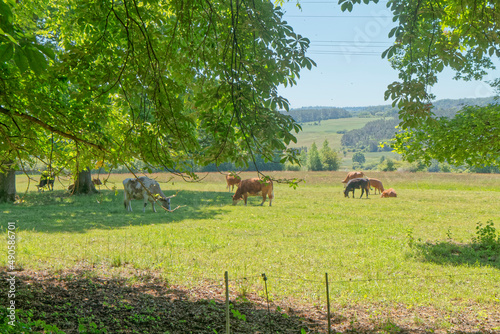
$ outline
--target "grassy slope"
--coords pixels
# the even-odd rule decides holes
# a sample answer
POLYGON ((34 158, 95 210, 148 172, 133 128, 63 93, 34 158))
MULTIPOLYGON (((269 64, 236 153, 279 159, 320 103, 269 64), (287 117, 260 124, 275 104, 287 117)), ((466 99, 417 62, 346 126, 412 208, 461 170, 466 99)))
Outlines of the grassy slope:
POLYGON ((365 118, 351 117, 353 118, 333 119, 321 121, 319 125, 314 125, 314 123, 308 123, 302 124, 302 130, 297 136, 297 144, 293 144, 293 147, 305 146, 310 147, 315 141, 319 148, 326 138, 329 142, 331 147, 338 151, 341 148, 340 141, 342 135, 337 133, 339 131, 348 131, 361 128, 367 123, 373 121, 381 119, 382 118, 365 118))
MULTIPOLYGON (((309 148, 314 141, 320 150, 321 146, 325 139, 329 141, 330 147, 339 152, 341 148, 341 142, 342 134, 336 133, 339 131, 348 131, 361 128, 367 123, 373 121, 378 120, 383 118, 365 118, 351 117, 353 118, 335 119, 321 121, 319 125, 314 125, 314 123, 306 123, 302 125, 303 130, 297 136, 297 143, 289 146, 294 147, 300 147, 305 146, 309 148)), ((366 163, 370 163, 379 162, 381 157, 384 156, 387 158, 394 158, 398 156, 396 153, 388 152, 367 152, 362 154, 364 154, 366 159, 366 163)), ((345 157, 340 151, 342 159, 341 166, 342 170, 352 169, 352 158, 353 152, 346 152, 345 157)))
MULTIPOLYGON (((261 273, 267 273, 270 294, 278 299, 292 297, 309 302, 324 300, 324 272, 330 273, 332 299, 339 303, 403 303, 407 305, 432 305, 443 308, 462 308, 470 302, 480 303, 486 309, 498 302, 500 257, 484 259, 479 256, 443 254, 433 258, 409 246, 409 237, 435 243, 446 240, 450 235, 456 242, 469 243, 475 232, 476 223, 492 219, 498 228, 500 221, 500 175, 375 173, 367 175, 382 180, 385 186, 396 188, 399 197, 395 199, 382 199, 375 195, 363 200, 344 198, 340 181, 346 173, 334 172, 282 173, 275 176, 302 177, 308 182, 294 190, 283 184, 275 184, 275 200, 272 207, 259 207, 259 198, 251 198, 248 206, 231 206, 230 194, 224 190, 223 175, 211 174, 201 183, 184 183, 178 179, 161 185, 167 195, 180 191, 172 204, 185 206, 172 213, 152 213, 150 205, 143 214, 140 201, 133 202, 134 213, 124 211, 121 181, 128 175, 111 175, 118 191, 104 189, 101 196, 65 197, 60 183, 53 193, 28 192, 25 203, 21 205, 0 204, 2 237, 4 241, 7 221, 15 221, 18 227, 17 262, 26 268, 44 268, 61 271, 83 262, 95 263, 96 268, 111 267, 116 274, 126 267, 160 271, 165 278, 176 284, 191 285, 209 279, 221 279, 226 269, 232 278, 250 277, 232 282, 232 287, 242 291, 262 291, 261 273)), ((22 191, 26 184, 24 177, 18 177, 18 191, 22 191)), ((168 176, 158 174, 158 180, 164 182, 168 176)), ((426 251, 439 250, 429 243, 426 251)), ((7 258, 1 257, 0 266, 5 264, 7 258)))

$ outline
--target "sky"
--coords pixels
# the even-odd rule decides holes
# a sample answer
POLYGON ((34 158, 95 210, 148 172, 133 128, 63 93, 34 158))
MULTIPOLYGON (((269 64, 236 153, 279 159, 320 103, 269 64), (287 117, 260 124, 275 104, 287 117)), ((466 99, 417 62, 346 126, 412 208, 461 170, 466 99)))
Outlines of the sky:
MULTIPOLYGON (((388 33, 396 25, 392 20, 392 13, 386 6, 387 1, 381 1, 377 4, 355 6, 352 13, 342 12, 336 0, 300 0, 302 11, 296 7, 296 2, 292 0, 282 5, 285 12, 284 18, 296 33, 308 38, 311 42, 307 55, 318 64, 312 70, 302 69, 297 85, 285 88, 280 86, 279 93, 289 100, 291 108, 319 106, 348 107, 386 105, 392 102, 384 100, 384 92, 389 84, 398 80, 397 71, 391 68, 389 62, 380 56, 394 41, 388 38, 388 33)), ((494 91, 484 82, 466 82, 453 80, 453 73, 446 70, 438 76, 438 83, 429 91, 436 96, 436 100, 482 97, 494 96, 494 91)), ((483 80, 490 80, 500 76, 500 71, 496 70, 483 80)))

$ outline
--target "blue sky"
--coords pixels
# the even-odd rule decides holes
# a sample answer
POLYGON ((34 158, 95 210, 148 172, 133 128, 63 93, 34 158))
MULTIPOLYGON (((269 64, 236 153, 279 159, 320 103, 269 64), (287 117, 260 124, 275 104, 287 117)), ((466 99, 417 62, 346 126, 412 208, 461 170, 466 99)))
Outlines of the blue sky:
MULTIPOLYGON (((384 93, 388 85, 397 79, 397 72, 391 68, 389 62, 381 57, 381 53, 391 45, 392 41, 387 37, 389 32, 395 25, 390 10, 386 8, 386 1, 382 1, 377 4, 355 6, 352 13, 342 12, 336 0, 301 0, 302 11, 297 8, 295 1, 285 3, 283 7, 285 11, 284 19, 293 27, 295 32, 310 39, 311 43, 308 54, 318 65, 310 71, 304 68, 296 86, 280 89, 280 93, 289 100, 291 108, 297 108, 311 106, 329 106, 342 107, 379 105, 392 103, 384 100, 384 93)), ((430 90, 439 99, 452 99, 493 96, 495 92, 484 82, 461 82, 452 80, 453 75, 450 71, 441 73, 438 83, 430 90)), ((484 80, 491 80, 496 76, 500 76, 497 70, 493 73, 484 80)))

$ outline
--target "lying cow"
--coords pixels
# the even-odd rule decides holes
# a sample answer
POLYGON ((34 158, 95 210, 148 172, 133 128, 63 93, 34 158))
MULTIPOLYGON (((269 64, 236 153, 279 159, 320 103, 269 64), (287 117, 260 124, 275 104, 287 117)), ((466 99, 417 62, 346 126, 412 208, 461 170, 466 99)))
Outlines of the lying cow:
POLYGON ((384 198, 393 197, 397 197, 397 194, 393 188, 390 188, 382 192, 381 196, 379 197, 384 198))
POLYGON ((350 180, 357 178, 364 178, 365 176, 363 172, 353 171, 354 172, 349 172, 346 177, 342 182, 344 185, 345 188, 347 184, 350 180))
POLYGON ((265 201, 267 195, 269 198, 269 206, 273 205, 272 204, 272 200, 274 196, 273 189, 273 184, 271 180, 262 180, 258 178, 249 179, 243 180, 238 184, 236 192, 233 197, 233 205, 236 205, 238 200, 244 199, 245 207, 247 204, 247 200, 248 196, 255 196, 262 195, 263 200, 260 205, 262 206, 265 201))
POLYGON ((368 179, 364 178, 356 178, 354 179, 353 179, 348 182, 344 191, 344 195, 349 198, 349 192, 352 191, 353 199, 354 197, 354 190, 357 189, 361 189, 362 192, 360 198, 362 197, 364 192, 366 191, 366 197, 368 198, 369 191, 370 187, 370 182, 368 179))
POLYGON ((370 187, 371 187, 375 188, 374 193, 375 195, 377 190, 378 190, 380 195, 384 190, 384 188, 382 183, 380 180, 371 178, 368 178, 368 179, 370 182, 370 187))
POLYGON ((234 186, 239 184, 241 181, 241 177, 237 176, 239 175, 231 174, 227 174, 226 177, 226 181, 228 190, 232 192, 233 190, 234 192, 234 186))
POLYGON ((124 206, 128 211, 132 211, 131 202, 132 199, 144 199, 144 204, 143 211, 144 213, 146 208, 148 200, 152 205, 153 211, 156 212, 155 206, 155 202, 158 201, 162 207, 170 211, 170 199, 176 195, 168 197, 161 190, 158 182, 154 180, 144 176, 136 179, 127 178, 123 181, 124 189, 124 206))

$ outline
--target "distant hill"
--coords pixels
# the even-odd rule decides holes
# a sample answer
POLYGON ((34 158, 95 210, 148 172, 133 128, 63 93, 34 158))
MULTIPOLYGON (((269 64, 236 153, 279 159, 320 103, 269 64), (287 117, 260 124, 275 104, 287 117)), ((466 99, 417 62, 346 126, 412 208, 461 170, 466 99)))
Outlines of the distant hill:
MULTIPOLYGON (((462 108, 467 105, 476 105, 483 106, 492 103, 498 103, 493 96, 486 98, 475 98, 453 99, 446 99, 434 101, 434 107, 433 112, 439 117, 452 117, 462 108)), ((392 117, 396 116, 399 110, 391 105, 380 105, 378 106, 356 107, 345 107, 344 109, 351 113, 352 117, 375 116, 392 117)))
POLYGON ((291 109, 288 114, 292 116, 294 120, 300 123, 312 122, 316 122, 324 120, 333 119, 348 118, 352 117, 350 113, 346 110, 342 108, 330 107, 306 107, 298 109, 291 109))

